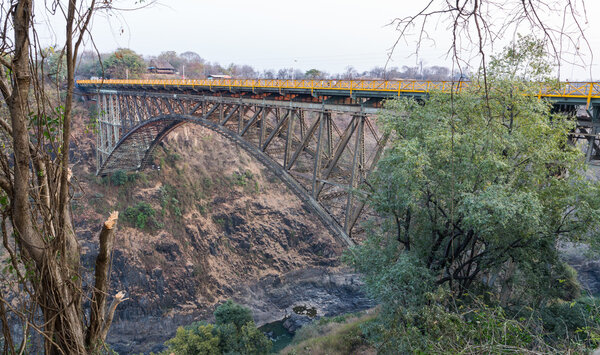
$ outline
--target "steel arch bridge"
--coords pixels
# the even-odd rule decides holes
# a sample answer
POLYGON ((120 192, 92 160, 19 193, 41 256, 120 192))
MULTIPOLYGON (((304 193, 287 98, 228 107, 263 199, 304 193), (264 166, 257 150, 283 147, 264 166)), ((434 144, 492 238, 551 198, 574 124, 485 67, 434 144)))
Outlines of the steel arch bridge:
MULTIPOLYGON (((345 245, 354 245, 351 234, 363 212, 364 204, 358 188, 364 183, 374 169, 388 139, 373 123, 373 117, 386 98, 403 96, 424 97, 432 90, 461 90, 470 83, 399 81, 279 80, 227 80, 81 80, 76 84, 87 95, 96 98, 98 107, 97 174, 104 175, 120 170, 140 170, 152 164, 152 154, 158 143, 174 129, 185 124, 198 124, 219 133, 239 145, 275 173, 322 221, 329 230, 345 245)), ((540 88, 539 96, 553 100, 556 110, 572 111, 583 105, 590 114, 588 120, 582 120, 573 138, 588 140, 587 158, 591 161, 600 158, 600 83, 566 83, 561 90, 540 88)))

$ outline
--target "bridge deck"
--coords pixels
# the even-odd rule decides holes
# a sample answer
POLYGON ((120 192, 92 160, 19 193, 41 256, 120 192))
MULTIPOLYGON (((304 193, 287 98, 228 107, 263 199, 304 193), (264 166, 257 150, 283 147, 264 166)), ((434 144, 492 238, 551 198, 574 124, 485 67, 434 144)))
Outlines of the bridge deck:
MULTIPOLYGON (((152 153, 165 136, 175 129, 185 124, 197 124, 210 129, 230 139, 259 160, 286 183, 290 188, 322 221, 327 228, 345 244, 352 245, 351 232, 357 230, 365 204, 359 191, 374 170, 385 148, 388 136, 379 130, 372 120, 386 98, 405 96, 422 97, 433 91, 463 90, 472 83, 466 82, 383 81, 373 80, 347 81, 339 80, 257 80, 227 79, 219 80, 78 80, 79 89, 96 98, 98 117, 97 153, 98 175, 123 170, 140 170, 153 164, 152 153)), ((572 134, 572 139, 587 141, 586 161, 600 161, 600 83, 563 83, 554 88, 541 87, 537 96, 551 99, 557 111, 575 111, 578 105, 589 105, 591 115, 578 120, 578 127, 572 134)))
MULTIPOLYGON (((207 91, 250 92, 255 93, 272 92, 282 94, 309 94, 313 96, 321 96, 326 95, 337 96, 385 98, 404 96, 421 96, 434 91, 449 92, 454 89, 459 92, 473 84, 468 82, 401 80, 289 80, 267 79, 234 79, 200 80, 185 79, 177 80, 132 80, 111 79, 107 80, 80 80, 76 83, 83 88, 95 88, 112 89, 135 88, 147 90, 154 90, 189 89, 201 91, 207 91)), ((563 82, 554 87, 540 85, 538 96, 549 98, 556 102, 577 105, 600 105, 600 82, 563 82)))

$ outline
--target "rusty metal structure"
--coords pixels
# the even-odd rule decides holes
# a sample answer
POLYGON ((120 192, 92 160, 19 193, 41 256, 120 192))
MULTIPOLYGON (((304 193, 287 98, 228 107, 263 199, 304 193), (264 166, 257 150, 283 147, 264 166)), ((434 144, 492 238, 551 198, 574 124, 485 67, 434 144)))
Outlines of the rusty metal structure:
MULTIPOLYGON (((459 91, 470 83, 399 81, 283 80, 254 80, 221 79, 215 80, 84 80, 76 82, 85 95, 96 98, 98 107, 97 162, 97 174, 103 175, 122 170, 141 170, 152 164, 152 153, 165 136, 175 129, 185 124, 197 124, 219 133, 243 148, 277 175, 322 221, 326 227, 346 245, 354 244, 351 235, 363 213, 364 201, 360 188, 367 180, 382 154, 388 138, 373 124, 373 118, 385 99, 402 96, 422 98, 432 90, 444 91, 453 90, 459 91)), ((569 83, 560 89, 540 88, 539 96, 552 100, 557 111, 575 111, 582 106, 589 115, 580 120, 578 128, 573 134, 573 140, 582 139, 588 142, 587 159, 592 162, 600 160, 600 83, 569 83)))

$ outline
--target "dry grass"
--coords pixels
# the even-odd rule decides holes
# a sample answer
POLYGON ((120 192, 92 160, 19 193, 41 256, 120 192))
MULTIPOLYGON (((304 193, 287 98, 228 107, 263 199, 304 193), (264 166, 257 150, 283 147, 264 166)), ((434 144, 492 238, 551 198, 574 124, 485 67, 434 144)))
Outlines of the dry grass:
POLYGON ((376 318, 375 312, 369 312, 366 314, 348 318, 341 322, 329 322, 322 324, 319 322, 303 327, 297 334, 294 342, 296 343, 285 348, 280 352, 281 354, 296 355, 309 355, 358 354, 367 355, 376 354, 376 350, 367 344, 360 328, 361 325, 376 318))

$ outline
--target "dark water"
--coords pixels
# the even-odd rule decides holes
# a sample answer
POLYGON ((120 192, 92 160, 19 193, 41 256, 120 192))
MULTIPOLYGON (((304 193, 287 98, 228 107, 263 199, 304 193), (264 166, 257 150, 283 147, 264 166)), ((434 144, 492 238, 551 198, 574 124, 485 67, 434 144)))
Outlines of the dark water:
MULTIPOLYGON (((283 325, 286 319, 287 318, 274 322, 265 324, 258 329, 264 333, 272 340, 273 344, 272 352, 277 353, 291 343, 294 333, 289 332, 283 325)), ((292 309, 295 314, 307 316, 310 318, 316 317, 317 313, 316 307, 296 306, 292 309)))
POLYGON ((263 332, 273 341, 273 345, 272 352, 277 353, 288 345, 292 340, 293 334, 283 327, 284 320, 280 320, 272 323, 267 323, 258 329, 263 332))

